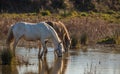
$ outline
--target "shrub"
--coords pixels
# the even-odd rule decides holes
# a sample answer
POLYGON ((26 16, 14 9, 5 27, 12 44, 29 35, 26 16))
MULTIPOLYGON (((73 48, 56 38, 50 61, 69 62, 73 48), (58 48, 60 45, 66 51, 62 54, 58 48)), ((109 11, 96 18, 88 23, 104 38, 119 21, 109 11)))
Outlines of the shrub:
POLYGON ((85 33, 83 33, 80 38, 80 42, 82 45, 86 45, 87 41, 87 34, 85 33))
POLYGON ((67 17, 71 16, 71 12, 65 11, 67 10, 62 11, 61 9, 60 14, 62 17, 67 17))
POLYGON ((68 13, 64 13, 60 15, 63 17, 67 17, 71 15, 68 13))
POLYGON ((120 44, 120 32, 119 28, 120 26, 116 26, 116 29, 114 31, 114 38, 116 42, 116 44, 120 44))
POLYGON ((88 12, 91 14, 95 14, 95 12, 91 11, 88 12))
POLYGON ((80 48, 80 45, 79 40, 75 35, 73 38, 72 36, 71 47, 72 48, 80 48))
POLYGON ((116 44, 120 44, 120 36, 115 39, 116 43, 116 44))
POLYGON ((77 16, 78 14, 78 12, 77 11, 73 11, 69 13, 73 16, 77 16))
POLYGON ((88 16, 88 14, 84 12, 81 12, 80 15, 83 16, 88 16))
POLYGON ((102 39, 97 42, 97 44, 116 44, 116 43, 115 39, 110 37, 105 37, 107 38, 102 39))
POLYGON ((108 14, 115 14, 115 11, 111 10, 107 11, 108 14))
POLYGON ((110 15, 106 14, 102 14, 102 18, 105 20, 109 20, 110 19, 110 15))
POLYGON ((40 14, 43 16, 51 15, 50 11, 46 10, 47 11, 40 11, 40 14))

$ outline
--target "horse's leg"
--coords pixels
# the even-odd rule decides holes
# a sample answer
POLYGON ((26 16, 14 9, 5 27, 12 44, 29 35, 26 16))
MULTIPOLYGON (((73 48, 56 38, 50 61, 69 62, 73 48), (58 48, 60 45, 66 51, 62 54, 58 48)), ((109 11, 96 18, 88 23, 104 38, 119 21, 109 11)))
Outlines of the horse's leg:
POLYGON ((48 52, 46 44, 47 44, 48 41, 45 41, 45 47, 46 45, 45 53, 46 54, 48 52))
POLYGON ((15 57, 15 49, 17 44, 19 40, 19 38, 18 38, 14 40, 13 47, 13 53, 15 57))
POLYGON ((39 50, 38 55, 40 55, 41 49, 41 43, 42 42, 38 41, 39 50))
POLYGON ((46 55, 46 53, 45 53, 47 49, 46 45, 44 41, 41 41, 43 48, 43 50, 41 54, 39 52, 38 55, 40 59, 41 57, 42 59, 43 53, 45 57, 46 55))

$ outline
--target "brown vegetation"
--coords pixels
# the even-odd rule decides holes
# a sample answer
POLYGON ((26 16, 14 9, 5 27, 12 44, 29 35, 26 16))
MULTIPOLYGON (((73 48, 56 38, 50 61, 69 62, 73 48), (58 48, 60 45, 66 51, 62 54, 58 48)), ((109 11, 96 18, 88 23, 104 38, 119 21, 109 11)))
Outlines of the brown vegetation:
MULTIPOLYGON (((30 13, 26 14, 1 14, 0 17, 0 37, 1 35, 0 39, 6 39, 7 34, 9 26, 17 22, 23 21, 26 22, 34 22, 49 21, 62 21, 66 26, 69 32, 71 37, 74 36, 78 41, 80 41, 82 36, 80 36, 85 34, 83 33, 85 33, 87 37, 86 36, 87 40, 86 38, 88 44, 95 43, 100 39, 102 38, 109 37, 113 37, 115 33, 114 33, 116 28, 117 30, 118 28, 119 22, 118 24, 113 22, 112 24, 111 22, 104 20, 102 20, 100 16, 99 18, 99 15, 94 15, 92 16, 88 14, 74 16, 73 15, 69 17, 65 17, 53 14, 48 16, 43 16, 39 14, 34 13, 30 13), (86 16, 87 15, 89 16, 86 16)), ((79 42, 77 42, 79 43, 81 42, 79 42)))
POLYGON ((120 44, 120 31, 115 32, 118 30, 118 26, 120 23, 120 11, 119 13, 120 7, 120 0, 104 0, 106 1, 100 0, 16 0, 10 0, 12 1, 6 0, 1 0, 0 3, 0 25, 0 39, 5 39, 8 29, 10 25, 21 21, 28 22, 32 22, 51 21, 61 21, 65 24, 69 31, 72 38, 75 36, 73 41, 77 41, 75 45, 74 43, 75 46, 79 44, 77 43, 88 44, 95 43, 102 38, 111 37, 109 38, 113 38, 117 39, 115 40, 117 44, 120 44), (18 13, 20 14, 15 14, 18 13), (85 34, 85 39, 84 37, 85 34))

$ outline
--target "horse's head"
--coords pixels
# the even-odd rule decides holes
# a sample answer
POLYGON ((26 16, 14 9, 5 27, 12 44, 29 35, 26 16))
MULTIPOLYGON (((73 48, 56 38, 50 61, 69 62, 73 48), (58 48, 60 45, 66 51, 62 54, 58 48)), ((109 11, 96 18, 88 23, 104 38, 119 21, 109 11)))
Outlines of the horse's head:
POLYGON ((64 52, 64 48, 62 43, 61 41, 58 45, 57 51, 58 57, 62 57, 62 53, 64 52))

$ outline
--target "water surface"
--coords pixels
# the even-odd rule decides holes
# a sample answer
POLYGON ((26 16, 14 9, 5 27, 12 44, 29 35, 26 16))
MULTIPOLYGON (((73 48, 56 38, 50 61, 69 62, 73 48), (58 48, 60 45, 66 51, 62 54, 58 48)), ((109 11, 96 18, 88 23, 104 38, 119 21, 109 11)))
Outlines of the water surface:
MULTIPOLYGON (((0 74, 6 74, 6 70, 8 70, 9 73, 13 74, 120 74, 120 54, 109 53, 99 52, 90 51, 86 52, 83 52, 79 50, 70 50, 69 53, 63 54, 65 55, 61 58, 56 58, 54 55, 53 50, 54 52, 53 48, 48 48, 49 50, 46 57, 45 57, 41 60, 38 59, 38 49, 36 48, 32 48, 30 49, 22 47, 18 47, 16 50, 17 59, 18 59, 21 64, 17 65, 13 65, 9 67, 10 66, 1 66, 0 69, 0 74)), ((92 50, 91 48, 90 50, 92 50)))

